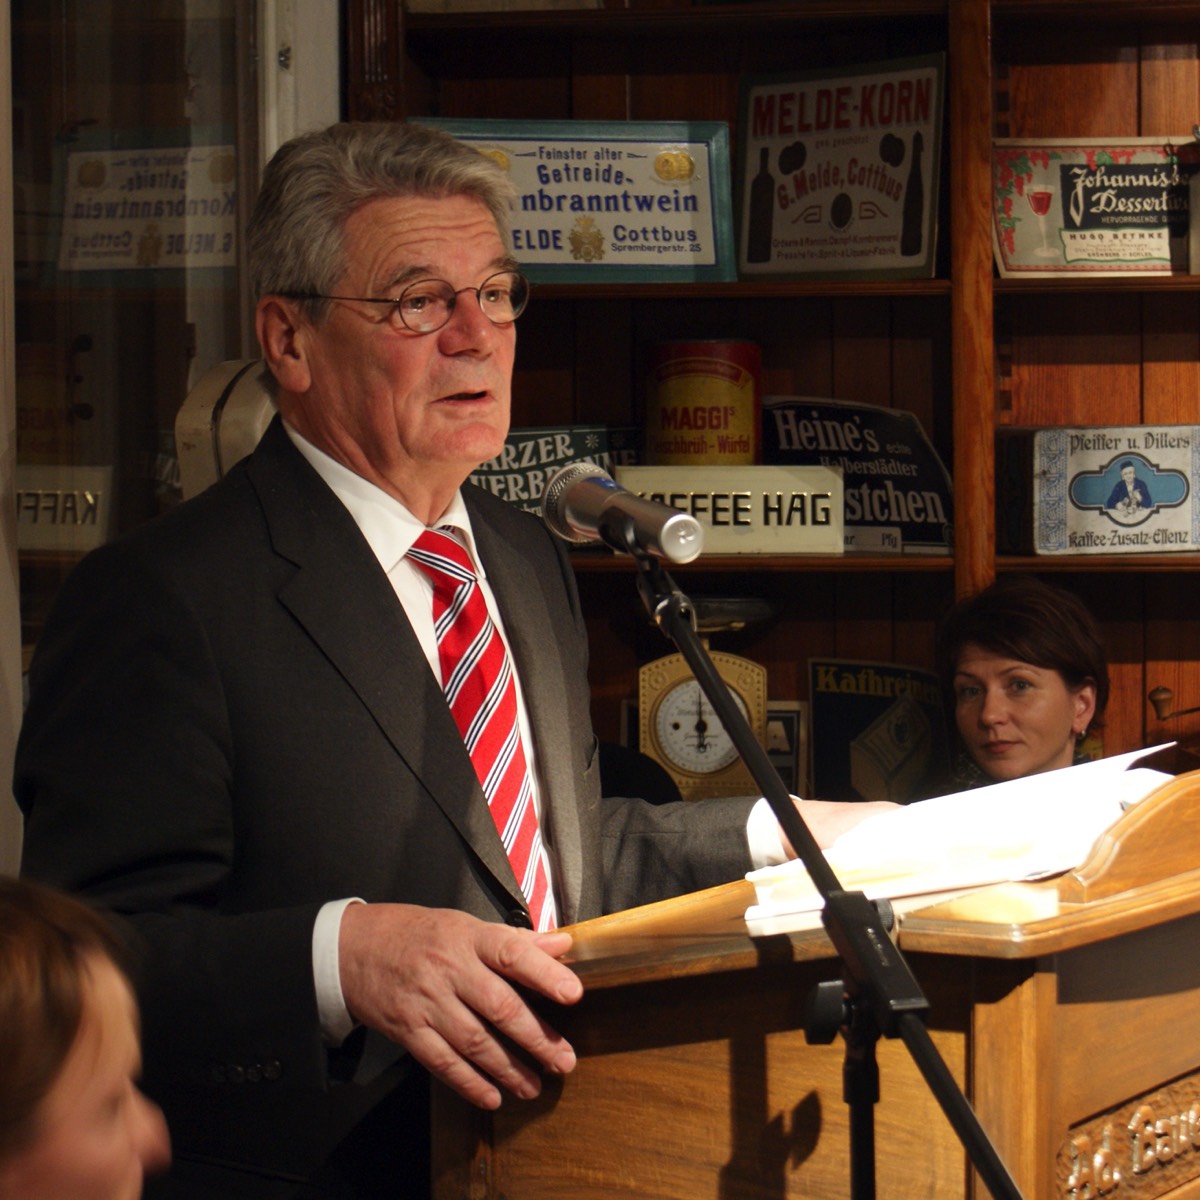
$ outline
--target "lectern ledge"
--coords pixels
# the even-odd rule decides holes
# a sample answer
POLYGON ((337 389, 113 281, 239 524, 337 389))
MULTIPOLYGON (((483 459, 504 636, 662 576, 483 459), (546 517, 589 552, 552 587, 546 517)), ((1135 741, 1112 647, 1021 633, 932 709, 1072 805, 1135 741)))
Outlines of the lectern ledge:
MULTIPOLYGON (((754 889, 741 881, 576 926, 573 962, 587 989, 581 1004, 549 1014, 580 1054, 577 1069, 529 1104, 509 1100, 497 1113, 480 1113, 440 1087, 434 1098, 435 1199, 468 1200, 783 1200, 846 1197, 849 1135, 842 1093, 842 1048, 805 1043, 804 1000, 818 983, 838 976, 838 963, 823 931, 809 930, 752 938, 743 919, 754 889)), ((930 1002, 928 1032, 1025 1197, 1078 1200, 1200 1197, 1200 770, 1172 779, 1119 818, 1077 870, 1048 880, 992 886, 903 915, 898 943, 930 1002)), ((951 1200, 985 1195, 963 1150, 904 1047, 886 1040, 878 1046, 882 1094, 875 1116, 880 1200, 951 1200)))

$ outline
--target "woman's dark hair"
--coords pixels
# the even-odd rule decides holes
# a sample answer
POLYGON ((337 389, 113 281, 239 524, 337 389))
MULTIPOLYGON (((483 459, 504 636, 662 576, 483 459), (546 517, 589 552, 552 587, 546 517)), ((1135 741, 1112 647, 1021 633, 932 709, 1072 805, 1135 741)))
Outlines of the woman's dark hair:
POLYGON ((104 917, 65 893, 24 880, 0 875, 0 1160, 19 1149, 27 1139, 35 1112, 57 1078, 78 1034, 83 1014, 89 961, 105 957, 122 969, 124 952, 104 917))
POLYGON ((1070 690, 1091 682, 1096 688, 1096 705, 1091 727, 1100 727, 1109 692, 1107 658, 1096 622, 1083 602, 1073 593, 1026 575, 1001 576, 995 583, 953 605, 938 627, 936 650, 937 670, 949 697, 959 658, 966 645, 976 645, 987 651, 1042 668, 1057 670, 1070 690))

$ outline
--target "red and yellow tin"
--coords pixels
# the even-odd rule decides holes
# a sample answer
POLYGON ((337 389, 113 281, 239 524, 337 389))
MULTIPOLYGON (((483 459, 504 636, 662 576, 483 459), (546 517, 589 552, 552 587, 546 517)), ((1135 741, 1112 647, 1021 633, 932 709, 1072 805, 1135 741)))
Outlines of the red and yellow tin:
POLYGON ((756 465, 760 456, 761 416, 760 379, 761 349, 753 342, 737 340, 699 340, 663 343, 653 349, 648 375, 645 461, 651 465, 756 465))

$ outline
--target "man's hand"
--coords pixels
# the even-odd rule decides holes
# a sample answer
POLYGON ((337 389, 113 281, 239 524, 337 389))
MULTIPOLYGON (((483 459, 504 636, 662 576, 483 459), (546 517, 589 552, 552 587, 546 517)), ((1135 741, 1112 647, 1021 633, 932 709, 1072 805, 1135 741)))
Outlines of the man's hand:
MULTIPOLYGON (((893 802, 875 801, 850 802, 792 799, 798 812, 807 825, 819 847, 824 851, 842 834, 853 828, 866 818, 901 807, 893 802)), ((783 838, 785 850, 789 858, 796 857, 796 852, 785 833, 783 838)))
POLYGON ((340 980, 348 1011, 357 1020, 403 1046, 435 1076, 480 1108, 493 1109, 501 1105, 501 1089, 528 1100, 541 1092, 540 1073, 532 1063, 553 1074, 569 1073, 576 1061, 572 1047, 533 1011, 517 987, 527 988, 561 1004, 574 1004, 584 992, 577 976, 558 960, 572 944, 568 933, 539 933, 480 920, 458 911, 397 904, 351 904, 343 915, 339 941, 340 980))

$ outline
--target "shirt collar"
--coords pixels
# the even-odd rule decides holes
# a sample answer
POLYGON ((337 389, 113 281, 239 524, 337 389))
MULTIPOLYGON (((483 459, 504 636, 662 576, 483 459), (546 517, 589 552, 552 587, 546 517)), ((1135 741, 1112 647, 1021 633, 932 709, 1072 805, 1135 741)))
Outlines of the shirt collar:
MULTIPOLYGON (((406 554, 425 527, 402 503, 315 446, 284 421, 284 428, 298 450, 348 510, 385 571, 390 573, 406 554)), ((464 542, 479 577, 486 575, 477 550, 469 515, 459 490, 435 527, 453 526, 464 542)))

